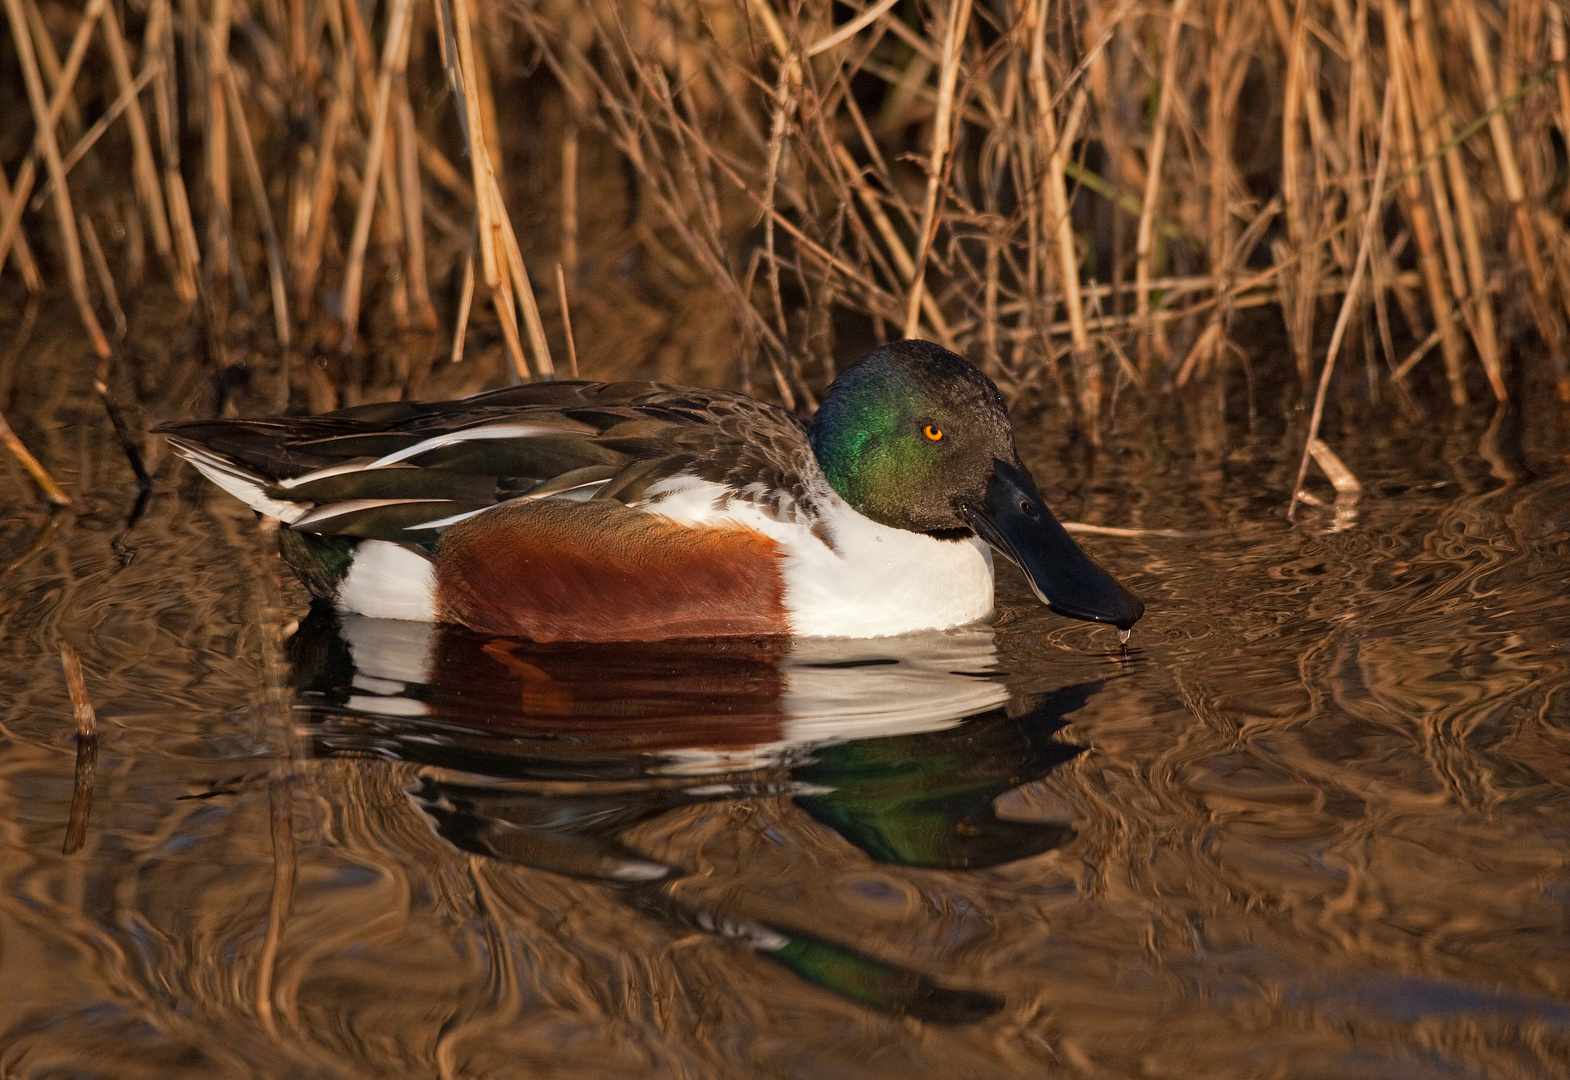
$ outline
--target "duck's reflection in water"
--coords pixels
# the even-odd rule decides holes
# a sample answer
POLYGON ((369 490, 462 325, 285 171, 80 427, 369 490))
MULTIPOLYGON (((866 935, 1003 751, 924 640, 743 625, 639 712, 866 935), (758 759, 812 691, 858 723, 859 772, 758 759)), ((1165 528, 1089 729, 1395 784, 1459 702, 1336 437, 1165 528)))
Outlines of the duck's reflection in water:
POLYGON ((338 615, 319 607, 290 642, 296 685, 316 755, 375 755, 420 766, 413 797, 448 842, 486 858, 615 885, 640 912, 742 942, 819 986, 881 1010, 949 1023, 984 1018, 1004 1003, 986 992, 947 987, 928 977, 788 926, 760 923, 677 898, 669 886, 686 871, 635 852, 622 839, 633 825, 682 806, 757 795, 788 795, 806 812, 881 863, 932 868, 984 868, 1049 851, 1073 835, 1067 824, 1002 820, 993 807, 998 795, 1043 777, 1082 750, 1052 737, 1103 683, 1078 683, 1025 702, 1012 698, 988 627, 859 641, 752 639, 609 645, 544 645, 477 635, 461 629, 338 615))

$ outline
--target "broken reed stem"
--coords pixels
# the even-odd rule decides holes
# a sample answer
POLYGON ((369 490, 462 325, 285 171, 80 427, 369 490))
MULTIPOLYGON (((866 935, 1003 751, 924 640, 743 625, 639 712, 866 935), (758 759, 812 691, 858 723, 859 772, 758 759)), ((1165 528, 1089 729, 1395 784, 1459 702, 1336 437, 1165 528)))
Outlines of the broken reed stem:
POLYGON ((76 731, 79 739, 90 739, 96 736, 96 714, 86 687, 79 655, 73 647, 66 643, 60 643, 59 650, 62 666, 66 678, 68 691, 73 707, 76 731))
POLYGON ((96 717, 87 689, 78 654, 70 644, 60 643, 59 652, 73 709, 77 736, 77 748, 72 797, 65 837, 62 844, 62 854, 71 855, 80 850, 84 844, 89 821, 96 773, 97 751, 96 717))
MULTIPOLYGON (((1311 456, 1314 452, 1329 386, 1341 341, 1355 306, 1372 245, 1373 235, 1381 207, 1380 197, 1389 161, 1391 126, 1394 113, 1394 98, 1387 82, 1381 121, 1380 149, 1375 179, 1368 197, 1368 206, 1354 268, 1331 337, 1316 396, 1307 438, 1287 513, 1288 521, 1293 520, 1311 456)), ((1339 461, 1325 448, 1330 458, 1339 461)), ((1337 483, 1338 492, 1344 485, 1337 483)))
MULTIPOLYGON (((57 221, 66 258, 68 278, 81 321, 99 358, 110 356, 109 343, 91 306, 73 208, 64 175, 49 104, 46 99, 26 17, 19 0, 4 0, 13 38, 37 129, 36 139, 43 152, 48 171, 56 186, 54 197, 57 221)), ((14 213, 19 212, 23 197, 19 194, 11 207, 14 213)), ((62 84, 61 91, 69 90, 62 84)))

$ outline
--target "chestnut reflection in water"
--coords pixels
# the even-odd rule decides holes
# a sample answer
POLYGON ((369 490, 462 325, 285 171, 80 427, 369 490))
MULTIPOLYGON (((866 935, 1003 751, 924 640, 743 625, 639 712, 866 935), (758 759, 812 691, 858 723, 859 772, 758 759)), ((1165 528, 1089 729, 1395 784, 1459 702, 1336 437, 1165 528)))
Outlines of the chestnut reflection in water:
POLYGON ((1012 821, 996 815, 997 796, 1046 775, 1082 750, 1052 737, 1103 683, 1072 684, 1028 703, 1010 700, 988 627, 870 641, 723 640, 621 645, 542 645, 446 627, 339 616, 319 607, 290 643, 296 681, 316 755, 370 754, 420 766, 412 797, 451 844, 487 859, 613 885, 631 907, 653 918, 727 938, 776 960, 813 984, 881 1010, 952 1024, 992 1015, 1003 1002, 983 990, 958 988, 786 924, 683 901, 671 886, 689 871, 639 852, 624 839, 633 826, 683 806, 780 794, 880 863, 951 870, 989 867, 1049 851, 1073 836, 1067 823, 1012 821))

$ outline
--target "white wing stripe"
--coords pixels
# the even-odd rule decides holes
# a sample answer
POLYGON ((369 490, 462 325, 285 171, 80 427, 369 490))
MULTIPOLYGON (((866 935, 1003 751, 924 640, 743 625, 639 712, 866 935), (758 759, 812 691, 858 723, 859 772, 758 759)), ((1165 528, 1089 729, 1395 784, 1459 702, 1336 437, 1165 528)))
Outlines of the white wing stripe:
MULTIPOLYGON (((320 469, 295 477, 276 481, 277 486, 286 489, 291 489, 295 487, 331 477, 359 472, 371 467, 371 461, 360 459, 349 463, 320 469)), ((411 465, 405 468, 418 468, 411 465)))
POLYGON ((435 503, 452 500, 441 500, 425 498, 412 498, 408 499, 362 499, 328 503, 292 521, 291 524, 298 528, 319 524, 327 520, 365 510, 397 505, 435 503))
POLYGON ((436 449, 464 441, 486 439, 525 438, 542 436, 581 433, 593 433, 596 429, 584 424, 500 423, 484 424, 433 437, 380 458, 362 467, 370 469, 385 467, 436 449))

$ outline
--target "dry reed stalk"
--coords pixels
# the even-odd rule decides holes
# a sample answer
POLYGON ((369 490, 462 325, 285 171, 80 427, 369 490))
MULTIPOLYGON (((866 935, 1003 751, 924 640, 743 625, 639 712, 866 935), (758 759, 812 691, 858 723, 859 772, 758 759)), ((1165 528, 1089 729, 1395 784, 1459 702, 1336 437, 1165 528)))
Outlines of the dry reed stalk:
MULTIPOLYGON (((308 43, 310 36, 306 23, 305 0, 288 0, 287 17, 287 78, 292 88, 288 105, 290 123, 304 126, 308 119, 315 119, 313 90, 320 72, 316 52, 308 43)), ((301 262, 304 244, 309 234, 314 161, 311 146, 302 144, 293 158, 293 167, 289 173, 286 197, 285 230, 289 265, 292 272, 297 272, 301 262)), ((320 17, 320 25, 325 26, 324 5, 317 5, 314 13, 320 17)))
POLYGON ((399 186, 404 200, 405 232, 407 251, 407 287, 414 305, 420 327, 428 331, 437 330, 439 319, 431 299, 426 269, 427 257, 424 232, 423 195, 419 172, 418 135, 414 113, 405 89, 397 103, 399 166, 399 186))
MULTIPOLYGON (((1231 271, 1230 254, 1235 230, 1228 204, 1235 184, 1230 151, 1235 123, 1236 104, 1247 66, 1238 62, 1239 46, 1238 20, 1227 2, 1216 3, 1212 15, 1208 70, 1211 92, 1207 112, 1207 138, 1210 161, 1207 210, 1212 295, 1224 296, 1231 271)), ((1201 341, 1208 342, 1204 350, 1197 341, 1178 373, 1184 383, 1195 366, 1207 365, 1211 357, 1219 358, 1229 349, 1228 332, 1230 311, 1225 303, 1217 305, 1201 341)))
POLYGON ((475 288, 474 251, 472 245, 464 260, 459 299, 455 320, 455 326, 450 359, 452 363, 459 363, 463 358, 465 336, 475 288))
POLYGON ((559 261, 556 265, 556 281, 558 301, 561 313, 565 340, 568 352, 570 376, 574 379, 579 378, 578 362, 572 325, 566 278, 562 265, 559 261))
MULTIPOLYGON (((1384 0, 1384 20, 1388 45, 1391 53, 1389 93, 1393 94, 1396 102, 1396 127, 1403 177, 1403 190, 1406 212, 1418 249, 1418 265, 1423 274, 1430 307, 1440 339, 1452 404, 1459 407, 1466 404, 1467 396, 1461 370, 1462 347, 1454 326, 1450 291, 1446 286, 1435 243, 1434 227, 1423 192, 1413 101, 1416 79, 1405 32, 1403 15, 1394 0, 1384 0)), ((1443 192, 1430 172, 1431 191, 1443 192)))
POLYGON ((579 254, 578 185, 579 135, 578 121, 574 118, 565 123, 561 141, 561 197, 560 264, 566 274, 576 280, 579 254))
MULTIPOLYGON (((1167 131, 1176 93, 1177 61, 1179 36, 1190 0, 1175 0, 1168 16, 1170 22, 1162 62, 1156 115, 1151 133, 1146 168, 1146 179, 1136 239, 1136 312, 1138 319, 1147 320, 1150 312, 1150 282, 1154 237, 1154 224, 1160 188, 1167 131)), ((1164 342, 1158 342, 1156 324, 1152 323, 1141 334, 1139 350, 1140 369, 1147 372, 1149 357, 1153 353, 1165 363, 1168 358, 1164 342)))
POLYGON ((366 165, 347 260, 347 267, 342 292, 343 350, 353 350, 357 333, 364 262, 384 159, 392 92, 394 67, 409 29, 412 6, 409 0, 393 0, 384 41, 370 122, 370 138, 366 155, 366 165))
POLYGON ((315 152, 315 173, 309 215, 309 227, 296 269, 296 299, 301 318, 307 317, 313 305, 314 293, 328 231, 331 225, 331 208, 335 199, 338 175, 336 156, 340 130, 349 120, 352 109, 353 70, 351 61, 340 53, 337 62, 333 95, 315 152))
MULTIPOLYGON (((1489 126, 1504 195, 1514 217, 1534 301, 1533 307, 1539 331, 1553 352, 1559 352, 1564 342, 1559 319, 1552 312, 1548 279, 1543 264, 1511 133, 1501 103, 1486 35, 1476 8, 1465 2, 1461 7, 1485 109, 1489 117, 1489 126)), ((1499 402, 1509 400, 1501 376, 1491 369, 1489 373, 1499 402)))
POLYGON ((82 211, 78 216, 79 230, 99 284, 101 294, 113 318, 115 338, 123 341, 127 332, 126 316, 119 300, 113 277, 90 216, 82 211))
MULTIPOLYGON (((53 94, 63 85, 74 85, 74 75, 62 62, 54 45, 52 33, 36 0, 23 0, 25 14, 32 32, 35 53, 46 88, 53 94)), ((79 107, 74 97, 66 97, 60 119, 69 132, 79 132, 83 126, 79 107)))
POLYGON ((1082 84, 1075 95, 1061 130, 1057 126, 1045 64, 1045 0, 1036 0, 1027 9, 1024 28, 1032 37, 1029 80, 1034 96, 1045 169, 1040 180, 1042 211, 1043 244, 1054 249, 1058 260, 1058 283, 1070 330, 1072 346, 1071 356, 1082 423, 1094 443, 1098 441, 1102 383, 1100 361, 1092 353, 1079 280, 1079 262, 1065 182, 1065 167, 1075 142, 1088 98, 1088 89, 1082 84))
MULTIPOLYGON (((497 219, 496 186, 491 168, 483 120, 468 9, 465 0, 435 0, 439 24, 450 27, 454 50, 449 58, 448 77, 457 90, 464 107, 464 132, 470 154, 476 203, 476 218, 481 257, 482 276, 488 289, 504 335, 509 357, 519 378, 527 379, 529 374, 512 302, 504 253, 498 254, 502 226, 497 219)), ((461 335, 454 343, 454 354, 461 354, 461 335)))
MULTIPOLYGON (((131 85, 126 88, 94 123, 81 136, 61 160, 63 169, 67 176, 86 155, 120 115, 136 100, 136 96, 154 78, 159 74, 159 65, 155 64, 146 67, 131 85)), ((33 198, 33 206, 35 210, 52 191, 52 182, 48 180, 33 198)), ((162 206, 161 193, 158 205, 162 206)))
POLYGON ((2 413, 0 413, 0 439, 39 488, 49 502, 58 507, 70 506, 72 501, 15 433, 2 413))
POLYGON ((436 182, 457 200, 472 208, 474 200, 473 191, 464 180, 462 175, 442 153, 423 134, 417 132, 417 146, 419 162, 436 182))
MULTIPOLYGON (((72 102, 71 95, 97 20, 107 5, 107 0, 91 0, 75 33, 66 63, 59 73, 47 112, 47 123, 51 132, 59 122, 65 108, 72 102)), ((0 258, 4 257, 13 242, 20 234, 20 222, 29 200, 36 177, 37 158, 43 153, 39 137, 35 136, 34 144, 18 170, 14 187, 7 192, 9 202, 4 211, 4 220, 0 227, 0 258)))
MULTIPOLYGON (((1310 82, 1308 74, 1312 66, 1308 53, 1307 32, 1309 23, 1308 0, 1299 0, 1283 44, 1287 57, 1286 83, 1283 94, 1282 135, 1282 192, 1289 245, 1298 257, 1292 276, 1295 286, 1286 294, 1292 303, 1282 308, 1301 379, 1306 386, 1310 378, 1314 304, 1320 261, 1320 245, 1309 224, 1311 216, 1308 195, 1302 185, 1303 164, 1302 129, 1304 115, 1317 101, 1317 89, 1310 82)), ((1272 0, 1272 12, 1279 12, 1280 2, 1272 0)), ((1277 17, 1279 34, 1281 18, 1277 17)))
MULTIPOLYGON (((229 241, 231 214, 231 199, 228 148, 227 95, 223 70, 227 65, 232 8, 231 0, 213 0, 206 32, 206 64, 207 108, 204 135, 207 168, 208 232, 207 249, 211 298, 217 310, 216 330, 221 330, 226 294, 222 284, 233 271, 229 241)), ((188 17, 195 15, 195 0, 187 0, 188 17)))
POLYGON ((940 69, 937 108, 933 123, 932 145, 927 166, 927 181, 912 280, 906 309, 904 337, 917 337, 925 287, 926 268, 936 232, 939 196, 943 188, 953 136, 954 101, 963 49, 971 19, 971 0, 951 0, 940 69))
POLYGON ((408 96, 407 72, 410 49, 414 35, 412 25, 414 16, 411 8, 411 28, 406 32, 394 66, 394 105, 397 127, 398 188, 403 200, 407 290, 416 312, 419 325, 427 331, 434 331, 440 323, 430 298, 426 272, 426 259, 416 120, 408 96))
MULTIPOLYGON (((42 279, 26 238, 17 228, 12 226, 14 241, 7 252, 6 245, 0 244, 0 269, 4 266, 5 255, 9 255, 30 294, 38 294, 42 288, 42 279)), ((13 191, 4 174, 4 169, 0 167, 0 219, 9 220, 14 198, 13 191)), ((20 212, 16 220, 20 222, 20 212)))
POLYGON ((1430 178, 1450 270, 1453 294, 1465 319, 1496 397, 1505 393, 1500 364, 1500 349, 1492 301, 1488 291, 1482 241, 1470 185, 1460 154, 1459 143, 1454 139, 1426 0, 1415 0, 1411 7, 1413 55, 1416 63, 1417 83, 1424 91, 1413 98, 1425 160, 1429 161, 1430 178), (1439 181, 1437 157, 1442 155, 1452 198, 1447 200, 1439 181), (1449 224, 1452 205, 1465 257, 1456 254, 1454 230, 1449 224))
POLYGON ((1546 296, 1547 283, 1538 249, 1536 236, 1526 204, 1526 194, 1505 112, 1500 106, 1500 98, 1485 30, 1475 6, 1469 2, 1458 5, 1466 25, 1466 37, 1470 47, 1488 121, 1503 190, 1519 229, 1521 246, 1534 293, 1546 296))
MULTIPOLYGON (((1406 358, 1393 369, 1391 376, 1392 382, 1398 383, 1405 378, 1416 365, 1441 340, 1441 328, 1436 327, 1425 339, 1412 349, 1406 358)), ((1454 311, 1454 317, 1459 317, 1459 311, 1454 311)))
POLYGON ((1558 93, 1558 113, 1556 119, 1563 139, 1570 145, 1570 62, 1570 45, 1567 45, 1566 14, 1557 4, 1549 4, 1545 6, 1548 26, 1550 57, 1555 69, 1555 80, 1558 93))
POLYGON ((128 125, 131 137, 133 156, 133 183, 152 231, 155 250, 174 273, 172 239, 151 148, 151 141, 145 116, 140 103, 138 87, 146 82, 150 65, 145 62, 142 79, 133 80, 126 45, 115 9, 111 5, 98 20, 117 86, 122 97, 129 95, 128 125))
POLYGON ((524 318, 524 327, 528 333, 535 374, 543 378, 554 378, 554 366, 527 268, 522 259, 515 232, 508 216, 495 174, 489 173, 492 186, 491 194, 495 205, 495 219, 501 226, 499 231, 509 266, 509 278, 515 290, 524 318))
MULTIPOLYGON (((79 316, 97 355, 101 358, 111 355, 110 347, 88 297, 86 277, 71 199, 64 176, 49 105, 46 98, 26 18, 20 0, 4 0, 33 115, 38 128, 36 138, 42 149, 49 174, 55 182, 54 200, 57 221, 66 258, 68 278, 79 316)), ((24 199, 19 193, 11 209, 16 213, 24 199)), ((70 89, 62 84, 62 91, 70 89)))
POLYGON ((1293 520, 1311 456, 1330 463, 1326 471, 1335 477, 1338 494, 1351 493, 1354 499, 1361 487, 1328 446, 1315 446, 1320 443, 1318 432, 1330 383, 1341 342, 1355 306, 1372 245, 1372 239, 1382 204, 1381 198, 1391 150, 1391 131, 1395 101, 1387 85, 1382 113, 1378 163, 1374 181, 1369 191, 1368 204, 1355 264, 1330 340, 1316 395, 1307 438, 1287 514, 1288 521, 1293 520))
MULTIPOLYGON (((884 211, 877 196, 866 182, 860 169, 843 144, 837 143, 832 147, 846 178, 860 200, 895 264, 899 274, 897 285, 912 290, 915 277, 915 263, 905 246, 897 230, 884 211)), ((942 342, 952 347, 954 335, 935 299, 923 290, 922 297, 922 312, 926 317, 930 326, 942 342)))
POLYGON ((778 334, 782 340, 788 340, 790 334, 780 286, 779 260, 776 249, 775 231, 777 214, 775 201, 779 178, 780 161, 784 151, 787 130, 800 88, 801 70, 798 58, 787 48, 779 57, 776 85, 774 89, 767 164, 763 187, 764 257, 778 334))
MULTIPOLYGON (((880 333, 916 330, 980 357, 1007 387, 1056 395, 1094 430, 1109 353, 1123 375, 1141 381, 1158 334, 1189 343, 1174 382, 1207 377, 1235 350, 1228 327, 1234 311, 1279 301, 1303 372, 1326 295, 1342 296, 1358 254, 1353 231, 1368 210, 1362 175, 1376 154, 1371 72, 1388 68, 1395 105, 1391 148, 1405 220, 1375 232, 1356 304, 1374 303, 1363 344, 1405 374, 1387 305, 1392 291, 1415 338, 1437 327, 1452 393, 1464 392, 1465 321, 1497 395, 1503 354, 1487 283, 1507 253, 1504 233, 1491 246, 1487 226, 1498 218, 1532 279, 1532 311, 1545 338, 1561 323, 1559 234, 1540 221, 1549 176, 1525 137, 1570 115, 1570 80, 1542 60, 1565 53, 1562 12, 1536 3, 1503 9, 1386 5, 1384 35, 1368 30, 1368 0, 1272 0, 1260 5, 1100 0, 1072 12, 1039 1, 1006 9, 953 0, 918 7, 932 40, 891 0, 872 0, 847 14, 819 0, 788 9, 771 0, 749 0, 740 19, 690 20, 683 11, 608 8, 517 11, 563 89, 560 174, 558 299, 579 274, 581 131, 604 130, 636 174, 644 261, 687 287, 711 283, 730 309, 738 335, 762 349, 783 395, 802 403, 833 370, 830 311, 854 312, 880 333), (1283 122, 1281 143, 1236 137, 1237 103, 1253 57, 1278 43, 1287 61, 1286 83, 1267 75, 1283 122), (1245 271, 1274 213, 1240 202, 1263 168, 1280 171, 1289 238, 1272 276, 1245 271), (1182 236, 1186 272, 1158 279, 1161 236, 1182 236), (1460 143, 1486 124, 1503 185, 1460 143), (1487 112, 1453 136, 1451 110, 1482 99, 1487 112), (773 95, 755 77, 760 47, 779 60, 773 95), (763 243, 745 242, 752 207, 762 208, 763 243), (1125 333, 1142 348, 1131 366, 1115 337, 1125 333), (1563 95, 1523 96, 1558 75, 1563 95), (1146 113, 1129 90, 1143 84, 1155 94, 1146 113), (1500 58, 1475 54, 1502 32, 1500 58), (1276 160, 1243 157, 1278 144, 1276 160)), ((435 26, 469 144, 483 150, 459 176, 409 79, 419 69, 420 37, 407 25, 394 55, 384 110, 385 40, 371 53, 367 10, 354 1, 264 0, 250 8, 185 0, 179 21, 196 94, 176 102, 170 0, 148 0, 141 61, 85 69, 77 97, 116 101, 86 137, 125 117, 127 168, 116 191, 90 156, 93 223, 124 214, 128 284, 136 275, 144 228, 160 247, 149 191, 162 200, 177 273, 231 274, 241 296, 255 247, 235 237, 208 160, 197 197, 217 244, 198 249, 178 166, 179 130, 234 132, 253 206, 261 178, 288 207, 286 246, 298 314, 311 299, 328 246, 345 267, 381 256, 390 274, 371 274, 377 302, 430 324, 430 288, 449 268, 462 234, 451 207, 473 203, 482 261, 515 371, 548 369, 548 345, 503 197, 494 95, 509 93, 519 74, 499 66, 492 7, 479 43, 474 5, 437 2, 435 26), (160 154, 132 130, 143 87, 153 94, 160 154), (287 139, 321 114, 315 145, 296 153, 287 139), (233 58, 217 36, 232 22, 247 38, 233 58), (357 212, 334 214, 340 183, 357 212), (339 65, 318 91, 322 61, 339 65), (262 105, 241 109, 239 86, 262 105), (367 203, 370 228, 354 251, 367 203), (212 106, 215 71, 225 99, 212 106)), ((37 29, 44 17, 22 0, 56 125, 69 127, 81 45, 63 63, 37 29)), ((22 262, 23 209, 0 198, 0 256, 22 262)), ((91 0, 72 30, 84 44, 102 13, 106 0, 91 0)), ((371 24, 386 36, 388 9, 371 24)))
MULTIPOLYGON (((404 244, 402 207, 403 201, 399 191, 395 144, 384 137, 381 156, 376 171, 381 190, 383 212, 373 216, 384 263, 389 269, 401 265, 404 244)), ((376 53, 364 24, 357 0, 344 0, 342 7, 343 21, 349 32, 348 42, 355 58, 365 117, 372 130, 384 126, 376 121, 376 104, 379 92, 378 68, 371 66, 376 53)), ((408 299, 406 278, 400 274, 389 281, 388 298, 396 325, 402 328, 408 325, 408 299)), ((405 28, 405 37, 411 32, 405 28)))
MULTIPOLYGON (((234 132, 254 211, 262 233, 264 249, 268 267, 275 332, 280 347, 287 350, 291 342, 290 323, 284 274, 283 256, 266 191, 233 68, 227 65, 224 69, 224 79, 228 94, 230 110, 234 120, 234 132)), ((286 369, 283 377, 287 381, 286 369)))
POLYGON ((144 34, 143 51, 146 64, 157 63, 154 93, 154 114, 158 123, 165 195, 176 260, 175 291, 182 303, 190 303, 197 298, 196 275, 200 254, 184 181, 180 171, 178 137, 175 129, 174 86, 174 59, 170 0, 151 0, 144 34))
MULTIPOLYGON (((501 130, 496 109, 494 88, 491 76, 491 65, 486 48, 475 48, 471 57, 481 117, 481 129, 490 159, 492 173, 496 176, 499 189, 504 175, 501 130)), ((482 23, 488 15, 496 10, 495 5, 484 3, 480 0, 461 0, 465 3, 468 24, 471 28, 482 23)), ((483 27, 485 43, 493 48, 499 44, 492 28, 483 27)))

